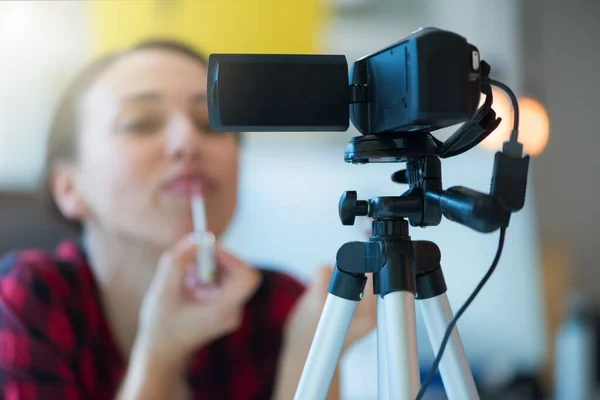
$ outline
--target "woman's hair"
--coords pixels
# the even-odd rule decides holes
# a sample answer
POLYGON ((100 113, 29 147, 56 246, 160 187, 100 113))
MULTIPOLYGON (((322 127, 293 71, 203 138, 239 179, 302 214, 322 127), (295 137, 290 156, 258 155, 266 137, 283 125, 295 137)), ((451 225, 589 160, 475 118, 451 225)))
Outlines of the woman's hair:
POLYGON ((125 56, 140 50, 165 50, 189 56, 206 67, 207 63, 205 56, 188 46, 179 42, 168 40, 146 40, 122 51, 106 55, 85 67, 73 80, 68 86, 59 102, 51 124, 47 143, 44 180, 42 190, 43 199, 53 216, 60 221, 68 224, 78 232, 82 232, 82 224, 78 221, 68 220, 59 210, 52 194, 52 181, 51 176, 54 164, 59 161, 76 162, 77 157, 79 125, 78 120, 78 107, 80 99, 85 93, 104 72, 118 60, 125 56))

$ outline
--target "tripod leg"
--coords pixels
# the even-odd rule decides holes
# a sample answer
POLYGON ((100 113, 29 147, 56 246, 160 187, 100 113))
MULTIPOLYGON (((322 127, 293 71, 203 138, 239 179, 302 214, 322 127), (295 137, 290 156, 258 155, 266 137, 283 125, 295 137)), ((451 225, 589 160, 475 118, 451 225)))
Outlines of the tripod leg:
POLYGON ((383 299, 379 296, 377 296, 377 354, 378 366, 377 370, 378 382, 378 400, 389 400, 389 380, 388 375, 387 352, 386 338, 385 321, 385 313, 383 299))
MULTIPOLYGON (((460 399, 468 400, 479 399, 479 397, 462 343, 456 327, 451 335, 440 363, 439 368, 443 383, 449 400, 460 399)), ((447 327, 453 316, 446 293, 440 295, 418 301, 424 319, 431 345, 435 355, 437 355, 447 327)))
POLYGON ((383 299, 385 320, 389 390, 389 397, 394 399, 411 400, 417 395, 420 385, 420 381, 416 335, 416 328, 414 304, 414 296, 411 292, 398 291, 386 294, 383 299))
POLYGON ((329 293, 317 327, 315 334, 298 386, 294 399, 299 400, 313 399, 317 400, 326 398, 343 346, 356 306, 358 302, 338 297, 329 293))

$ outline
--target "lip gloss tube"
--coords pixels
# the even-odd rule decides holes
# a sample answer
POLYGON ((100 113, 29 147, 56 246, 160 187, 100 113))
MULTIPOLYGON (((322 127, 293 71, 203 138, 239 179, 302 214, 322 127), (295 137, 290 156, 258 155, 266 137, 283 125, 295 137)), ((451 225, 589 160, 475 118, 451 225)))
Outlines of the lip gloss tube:
POLYGON ((198 281, 203 284, 208 284, 213 282, 215 273, 214 250, 216 240, 214 234, 206 230, 206 218, 204 202, 200 195, 193 195, 191 201, 194 230, 193 237, 198 246, 196 262, 196 273, 198 281))

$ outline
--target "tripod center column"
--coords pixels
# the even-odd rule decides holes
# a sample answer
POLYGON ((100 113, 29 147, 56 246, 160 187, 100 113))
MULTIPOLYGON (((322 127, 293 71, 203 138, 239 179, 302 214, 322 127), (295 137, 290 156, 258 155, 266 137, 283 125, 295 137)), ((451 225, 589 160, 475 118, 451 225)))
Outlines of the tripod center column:
POLYGON ((374 220, 372 240, 381 242, 385 261, 384 266, 374 278, 376 292, 382 297, 380 302, 383 307, 383 312, 377 315, 384 321, 378 321, 378 329, 384 328, 384 338, 378 334, 378 338, 385 341, 388 384, 390 398, 397 399, 411 399, 415 397, 419 389, 420 383, 416 336, 416 326, 414 304, 414 297, 417 291, 412 242, 408 233, 408 221, 401 219, 374 220))

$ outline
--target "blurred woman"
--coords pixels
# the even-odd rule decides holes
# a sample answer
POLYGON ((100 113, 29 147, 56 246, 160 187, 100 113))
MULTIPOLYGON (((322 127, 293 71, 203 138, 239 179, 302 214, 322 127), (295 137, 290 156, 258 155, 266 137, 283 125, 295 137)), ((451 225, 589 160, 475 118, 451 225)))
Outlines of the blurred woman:
MULTIPOLYGON (((213 286, 200 285, 188 274, 198 251, 189 234, 193 231, 190 196, 201 195, 206 205, 208 229, 218 237, 225 232, 236 208, 239 141, 236 133, 215 133, 209 129, 206 96, 206 61, 201 55, 178 43, 155 40, 103 58, 87 67, 72 83, 59 106, 51 130, 48 149, 48 186, 55 209, 81 232, 81 242, 64 241, 53 253, 31 250, 11 253, 1 261, 0 273, 0 394, 6 399, 134 399, 190 398, 207 399, 292 399, 326 295, 330 269, 321 269, 308 289, 286 274, 253 268, 221 248, 216 250, 217 280, 213 286)), ((375 326, 375 301, 372 293, 360 302, 345 347, 366 334, 375 326)), ((338 385, 334 379, 329 398, 338 398, 338 385)))

